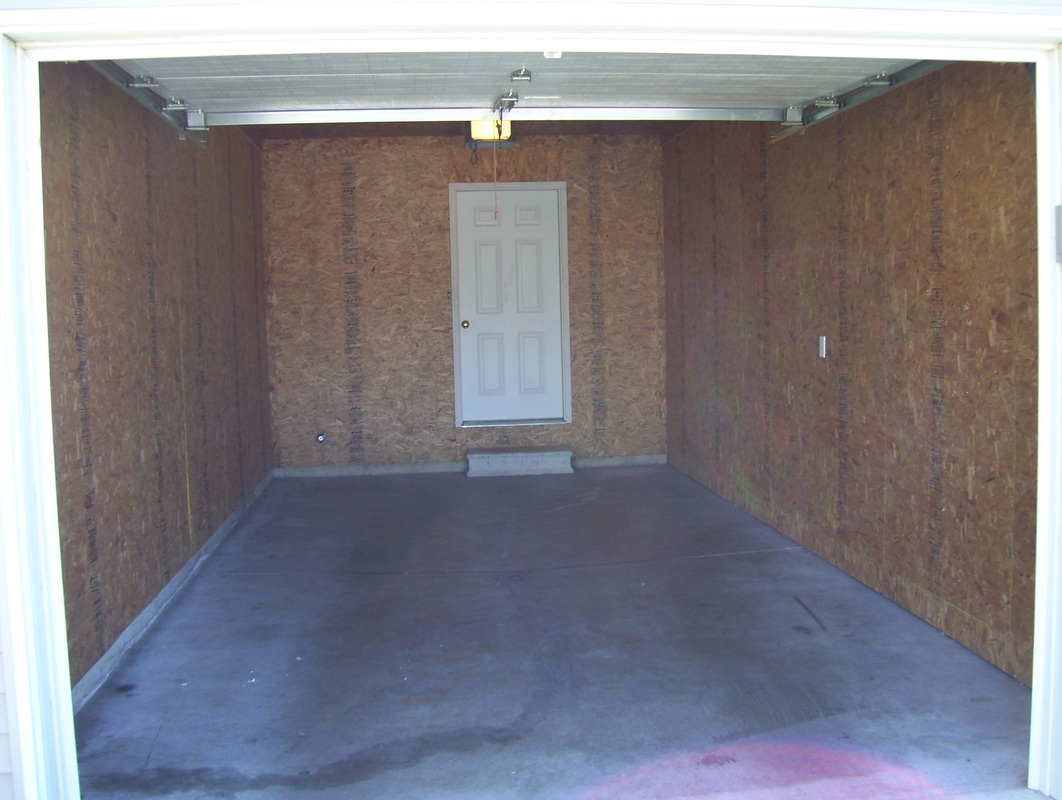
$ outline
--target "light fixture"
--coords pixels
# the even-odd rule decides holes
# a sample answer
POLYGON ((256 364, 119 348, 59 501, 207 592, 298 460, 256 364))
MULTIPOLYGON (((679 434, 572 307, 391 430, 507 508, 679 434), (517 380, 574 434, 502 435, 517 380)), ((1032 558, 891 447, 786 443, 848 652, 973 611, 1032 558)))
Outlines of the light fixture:
POLYGON ((510 112, 519 99, 519 94, 511 90, 505 94, 498 97, 493 106, 493 111, 497 113, 497 118, 470 121, 469 142, 493 142, 496 146, 509 140, 512 134, 511 121, 504 118, 506 112, 510 112))
POLYGON ((512 132, 510 119, 484 119, 482 120, 471 120, 470 125, 470 139, 479 142, 502 142, 510 139, 512 132))
POLYGON ((496 118, 471 121, 465 147, 473 152, 469 160, 474 164, 478 163, 478 150, 480 143, 489 142, 494 150, 511 148, 513 144, 511 140, 512 132, 511 121, 504 118, 506 112, 510 112, 519 99, 518 93, 511 90, 505 94, 498 97, 493 106, 493 111, 497 114, 496 118))

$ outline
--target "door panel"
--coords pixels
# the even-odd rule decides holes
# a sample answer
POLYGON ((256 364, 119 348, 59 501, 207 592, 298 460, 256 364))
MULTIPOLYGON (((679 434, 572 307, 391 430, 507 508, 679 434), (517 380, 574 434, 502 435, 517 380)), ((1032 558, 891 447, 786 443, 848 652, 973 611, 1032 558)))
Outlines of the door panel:
POLYGON ((501 242, 476 242, 476 259, 475 270, 476 292, 476 309, 479 314, 503 314, 501 242))
POLYGON ((516 251, 517 261, 516 266, 518 283, 517 308, 520 313, 543 313, 543 302, 542 291, 543 277, 542 273, 543 267, 541 249, 537 242, 518 242, 516 251))
POLYGON ((504 396, 505 392, 504 343, 504 337, 500 334, 478 334, 476 338, 477 344, 477 354, 478 394, 485 396, 504 396))
POLYGON ((566 201, 563 183, 537 184, 513 183, 500 185, 456 184, 450 186, 455 375, 455 405, 457 426, 563 423, 571 420, 567 279, 566 201))
POLYGON ((545 377, 546 372, 544 336, 539 333, 519 333, 519 358, 520 390, 521 394, 537 394, 546 392, 547 383, 545 377))

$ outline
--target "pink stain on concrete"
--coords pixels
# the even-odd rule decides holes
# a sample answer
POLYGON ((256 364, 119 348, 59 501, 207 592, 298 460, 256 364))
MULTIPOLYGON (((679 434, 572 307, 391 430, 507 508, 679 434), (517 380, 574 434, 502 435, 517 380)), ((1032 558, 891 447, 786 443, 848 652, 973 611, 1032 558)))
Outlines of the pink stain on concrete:
POLYGON ((856 752, 799 743, 762 743, 719 747, 707 751, 687 753, 639 768, 585 794, 578 800, 960 800, 961 796, 932 783, 923 775, 902 766, 856 752))

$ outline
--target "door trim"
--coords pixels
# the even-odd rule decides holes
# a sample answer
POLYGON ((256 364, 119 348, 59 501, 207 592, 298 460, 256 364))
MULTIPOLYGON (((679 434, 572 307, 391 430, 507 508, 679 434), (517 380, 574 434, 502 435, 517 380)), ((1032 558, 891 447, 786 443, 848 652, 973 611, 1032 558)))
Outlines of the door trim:
POLYGON ((80 798, 74 730, 58 516, 44 258, 43 181, 41 163, 38 64, 31 53, 0 34, 0 186, 0 329, 0 519, 0 795, 4 795, 4 776, 9 771, 15 798, 80 798))
POLYGON ((567 209, 566 181, 552 181, 551 182, 461 183, 449 183, 451 267, 451 303, 453 344, 455 428, 568 424, 572 421, 570 326, 567 209), (453 213, 458 195, 465 192, 501 192, 526 190, 553 191, 556 195, 558 216, 561 342, 562 398, 562 417, 545 419, 481 420, 468 420, 464 418, 461 388, 461 366, 458 251, 458 226, 457 215, 453 213))
POLYGON ((1055 311, 1062 302, 1062 275, 1060 271, 1062 234, 1055 208, 1062 207, 1062 176, 1058 173, 1062 160, 1062 48, 1056 48, 1036 61, 1038 208, 1038 315, 1039 326, 1038 379, 1039 383, 1036 565, 1032 696, 1028 786, 1049 796, 1062 798, 1062 456, 1062 428, 1055 413, 1062 402, 1062 370, 1058 357, 1062 347, 1062 319, 1055 311))

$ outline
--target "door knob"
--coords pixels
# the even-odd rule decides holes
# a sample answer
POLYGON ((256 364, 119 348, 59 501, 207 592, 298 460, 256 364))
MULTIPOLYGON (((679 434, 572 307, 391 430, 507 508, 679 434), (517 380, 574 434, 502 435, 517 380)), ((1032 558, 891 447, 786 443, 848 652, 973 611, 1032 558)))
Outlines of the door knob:
POLYGON ((464 319, 461 323, 461 327, 467 329, 470 325, 469 321, 464 319))

